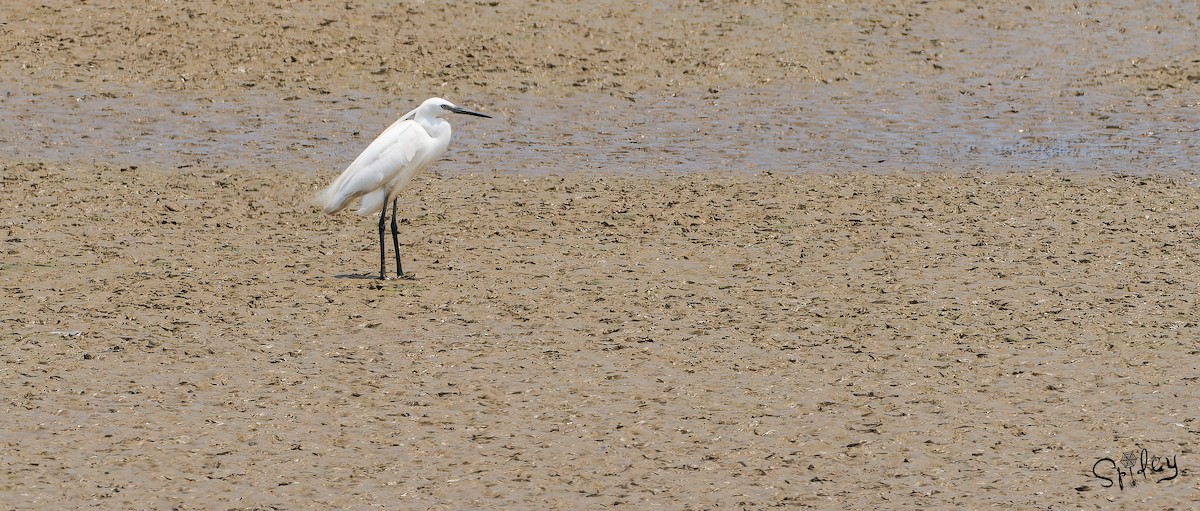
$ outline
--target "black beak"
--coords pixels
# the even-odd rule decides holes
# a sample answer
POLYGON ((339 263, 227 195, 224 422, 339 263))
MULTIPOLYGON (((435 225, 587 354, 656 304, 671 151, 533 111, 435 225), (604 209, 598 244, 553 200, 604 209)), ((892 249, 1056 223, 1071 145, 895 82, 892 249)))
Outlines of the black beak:
POLYGON ((443 105, 442 108, 458 114, 463 114, 481 117, 487 118, 491 118, 491 116, 477 112, 457 107, 452 107, 447 105, 443 105))

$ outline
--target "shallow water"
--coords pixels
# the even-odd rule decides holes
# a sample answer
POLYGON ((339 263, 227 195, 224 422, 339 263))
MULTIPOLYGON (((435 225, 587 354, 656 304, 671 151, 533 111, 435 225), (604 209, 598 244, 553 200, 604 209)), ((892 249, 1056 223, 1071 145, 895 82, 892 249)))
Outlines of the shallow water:
MULTIPOLYGON (((497 115, 493 120, 455 119, 455 139, 446 160, 437 166, 443 172, 499 171, 521 173, 707 171, 761 172, 939 170, 1062 170, 1136 173, 1187 172, 1199 167, 1200 153, 1193 138, 1200 121, 1196 106, 1181 98, 1158 99, 1170 109, 1144 104, 1099 94, 1040 96, 1034 101, 991 101, 956 93, 934 95, 910 89, 856 91, 828 86, 795 91, 777 87, 687 97, 579 95, 552 101, 520 97, 470 106, 497 115)), ((371 98, 347 98, 288 101, 266 95, 247 95, 232 101, 143 93, 119 97, 72 93, 47 93, 36 95, 11 94, 0 100, 0 112, 8 120, 0 129, 0 138, 13 160, 66 161, 171 168, 215 166, 246 169, 275 168, 334 172, 343 168, 375 134, 411 105, 371 98)))

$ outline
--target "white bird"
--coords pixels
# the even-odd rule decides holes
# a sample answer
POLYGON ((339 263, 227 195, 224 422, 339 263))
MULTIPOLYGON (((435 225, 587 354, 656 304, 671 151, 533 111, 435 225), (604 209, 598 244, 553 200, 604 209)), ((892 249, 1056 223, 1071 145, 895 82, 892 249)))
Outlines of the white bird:
POLYGON ((386 279, 385 236, 385 223, 387 203, 392 202, 391 226, 397 274, 403 278, 396 223, 397 195, 414 176, 426 168, 446 151, 451 138, 451 126, 443 117, 450 113, 455 113, 490 118, 490 116, 458 107, 444 99, 434 97, 427 100, 392 124, 369 145, 330 186, 318 194, 317 199, 326 213, 332 214, 344 209, 351 200, 362 197, 356 213, 365 217, 379 211, 380 279, 386 279))

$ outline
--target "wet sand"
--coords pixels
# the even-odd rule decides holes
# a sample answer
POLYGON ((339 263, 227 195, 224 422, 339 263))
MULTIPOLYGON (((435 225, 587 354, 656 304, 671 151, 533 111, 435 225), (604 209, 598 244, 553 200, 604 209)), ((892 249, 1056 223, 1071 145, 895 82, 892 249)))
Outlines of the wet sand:
MULTIPOLYGON (((225 166, 216 157, 181 168, 25 158, 0 162, 0 325, 4 378, 0 502, 5 508, 218 509, 705 509, 826 508, 1188 509, 1200 500, 1193 464, 1196 440, 1200 191, 1185 177, 1060 168, 1034 172, 991 172, 945 165, 895 172, 826 172, 822 168, 673 170, 669 162, 637 173, 606 173, 550 159, 516 170, 471 152, 469 124, 437 171, 417 178, 402 199, 404 264, 414 279, 378 281, 374 219, 319 213, 310 198, 340 170, 225 166), (1142 451, 1159 471, 1123 489, 1106 486, 1126 452, 1142 451)), ((962 12, 923 5, 838 7, 724 4, 673 10, 653 4, 620 14, 585 5, 555 4, 529 14, 519 3, 468 4, 459 31, 445 31, 455 11, 419 3, 400 13, 372 4, 317 4, 308 9, 142 6, 115 8, 65 3, 23 10, 6 6, 4 78, 24 89, 79 87, 105 94, 151 87, 236 101, 246 88, 315 97, 408 96, 409 90, 435 91, 509 114, 502 91, 553 99, 580 94, 705 96, 730 88, 809 87, 910 76, 914 38, 861 38, 862 30, 903 33, 905 19, 935 24, 962 12), (777 43, 797 25, 826 28, 794 46, 777 43), (728 57, 765 45, 761 58, 742 63, 728 57), (398 25, 403 35, 387 40, 375 36, 398 25), (844 38, 842 54, 821 47, 844 38), (434 57, 456 51, 453 67, 434 57)), ((1189 82, 1186 69, 1119 67, 1093 87, 1109 94, 1189 82)), ((969 19, 1004 30, 1049 8, 1035 2, 1030 10, 980 11, 969 19)))
POLYGON ((7 401, 6 496, 17 508, 86 503, 119 508, 527 508, 668 507, 973 507, 1054 508, 1191 502, 1196 494, 1187 464, 1195 431, 1195 324, 1200 190, 1167 181, 1056 175, 716 175, 633 177, 476 175, 420 178, 403 229, 405 263, 415 280, 376 281, 373 220, 317 215, 303 200, 325 181, 322 176, 241 175, 222 171, 161 174, 129 169, 17 165, 4 168, 4 312, 7 401), (1119 493, 1089 474, 1094 461, 1137 446, 1181 458, 1183 477, 1119 493))

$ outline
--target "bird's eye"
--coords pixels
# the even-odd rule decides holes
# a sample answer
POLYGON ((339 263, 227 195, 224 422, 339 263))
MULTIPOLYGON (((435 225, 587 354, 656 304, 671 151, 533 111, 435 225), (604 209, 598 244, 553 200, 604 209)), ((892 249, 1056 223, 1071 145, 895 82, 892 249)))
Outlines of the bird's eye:
POLYGON ((440 107, 445 110, 451 110, 452 108, 450 105, 446 104, 441 104, 440 107))

